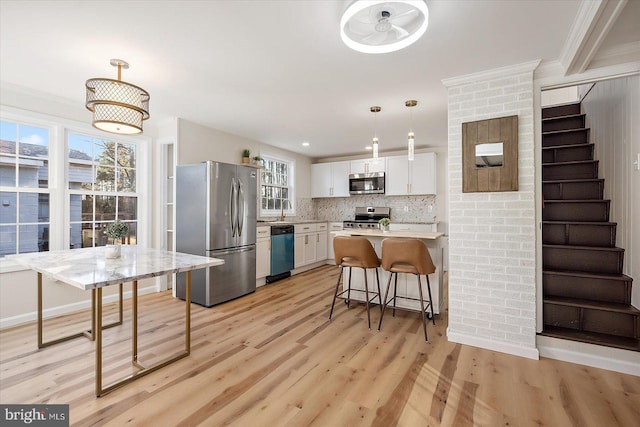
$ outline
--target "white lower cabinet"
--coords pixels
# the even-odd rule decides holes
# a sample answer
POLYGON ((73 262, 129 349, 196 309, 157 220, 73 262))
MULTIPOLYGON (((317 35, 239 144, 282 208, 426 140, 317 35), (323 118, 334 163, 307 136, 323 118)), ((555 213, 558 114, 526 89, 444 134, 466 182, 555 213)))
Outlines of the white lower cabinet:
POLYGON ((311 224, 295 224, 294 233, 294 266, 297 268, 320 261, 326 260, 327 254, 327 223, 313 223, 311 224))
POLYGON ((329 222, 329 228, 327 236, 327 259, 331 264, 335 264, 335 256, 333 246, 333 242, 335 235, 331 232, 343 230, 343 222, 329 222))
POLYGON ((264 278, 270 274, 271 241, 270 238, 270 226, 257 227, 256 252, 256 279, 264 278))

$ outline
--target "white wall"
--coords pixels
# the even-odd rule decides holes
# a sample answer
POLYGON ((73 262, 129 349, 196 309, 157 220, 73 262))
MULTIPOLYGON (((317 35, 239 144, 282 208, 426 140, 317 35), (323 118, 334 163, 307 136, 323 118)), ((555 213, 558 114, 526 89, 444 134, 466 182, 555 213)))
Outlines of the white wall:
POLYGON ((449 324, 447 332, 448 340, 537 359, 535 320, 536 316, 536 258, 535 181, 533 72, 540 61, 532 62, 445 80, 449 96, 449 274, 449 324), (462 193, 462 123, 512 115, 518 115, 518 192, 462 193))
POLYGON ((310 198, 310 166, 311 162, 309 158, 299 154, 284 150, 253 140, 200 125, 183 119, 179 119, 178 126, 178 164, 196 163, 208 160, 212 160, 229 163, 241 163, 242 150, 246 148, 251 150, 252 156, 267 153, 288 158, 294 159, 296 163, 296 180, 295 184, 296 198, 310 198))
POLYGON ((636 307, 640 307, 640 170, 634 169, 634 163, 640 155, 640 75, 597 82, 582 102, 582 112, 586 114, 587 126, 590 130, 590 141, 595 144, 595 159, 599 161, 599 177, 605 179, 605 198, 611 200, 610 221, 617 222, 616 245, 625 249, 624 273, 634 278, 632 297, 632 304, 636 307))

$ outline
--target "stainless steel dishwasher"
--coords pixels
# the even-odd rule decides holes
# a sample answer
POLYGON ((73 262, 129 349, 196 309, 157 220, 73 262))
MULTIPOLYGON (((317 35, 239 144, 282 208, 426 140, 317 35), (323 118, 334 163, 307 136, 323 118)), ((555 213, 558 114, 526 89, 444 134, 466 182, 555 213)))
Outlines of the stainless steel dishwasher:
POLYGON ((290 272, 294 267, 294 225, 271 225, 271 262, 270 275, 266 277, 266 283, 271 283, 284 278, 290 277, 290 272))

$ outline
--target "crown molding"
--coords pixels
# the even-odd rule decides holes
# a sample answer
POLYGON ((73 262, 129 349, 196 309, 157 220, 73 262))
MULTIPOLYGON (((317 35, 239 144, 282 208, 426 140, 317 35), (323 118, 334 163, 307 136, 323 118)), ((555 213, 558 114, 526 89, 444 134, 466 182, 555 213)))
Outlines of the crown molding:
POLYGON ((448 88, 450 87, 482 81, 511 76, 528 72, 532 72, 537 68, 541 61, 540 59, 531 61, 479 72, 461 76, 444 79, 442 81, 443 85, 448 88))

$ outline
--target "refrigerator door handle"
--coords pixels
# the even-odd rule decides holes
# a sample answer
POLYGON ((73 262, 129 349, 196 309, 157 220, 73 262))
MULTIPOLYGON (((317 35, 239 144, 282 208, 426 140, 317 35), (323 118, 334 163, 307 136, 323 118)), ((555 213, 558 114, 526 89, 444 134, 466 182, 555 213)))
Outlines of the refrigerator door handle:
POLYGON ((228 255, 230 254, 246 252, 255 250, 255 245, 249 245, 251 246, 247 246, 239 248, 225 250, 221 250, 209 251, 207 253, 208 256, 214 258, 218 256, 228 255))
POLYGON ((239 205, 237 210, 238 212, 238 236, 242 236, 242 233, 244 221, 244 192, 242 182, 238 179, 238 203, 239 205))
POLYGON ((232 237, 236 236, 235 222, 236 214, 236 199, 235 195, 236 191, 235 184, 235 180, 233 177, 230 189, 229 202, 229 219, 231 227, 232 233, 232 237))

